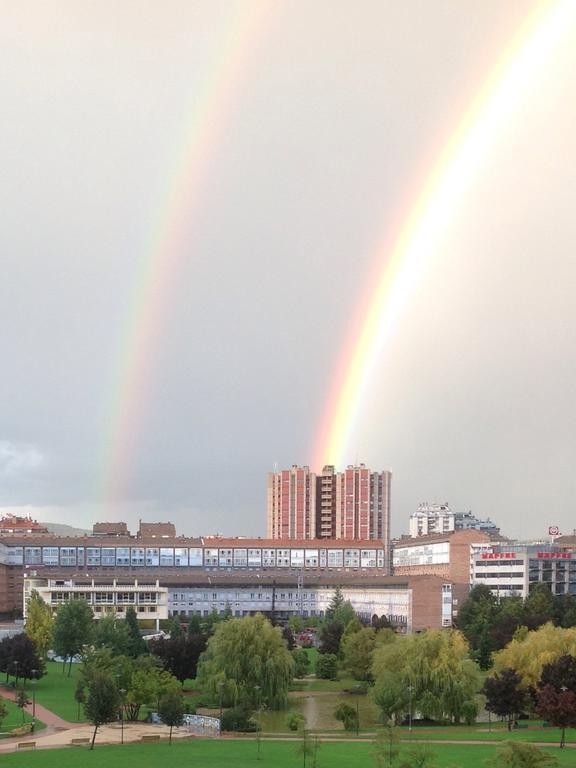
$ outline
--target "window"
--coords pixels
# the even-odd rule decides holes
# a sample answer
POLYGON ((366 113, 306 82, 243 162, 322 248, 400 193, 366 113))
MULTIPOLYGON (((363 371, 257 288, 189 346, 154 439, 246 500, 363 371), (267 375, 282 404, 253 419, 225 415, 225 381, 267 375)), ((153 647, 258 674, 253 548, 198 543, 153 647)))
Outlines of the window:
POLYGON ((42 554, 42 560, 44 565, 59 565, 59 547, 44 547, 42 554))
POLYGON ((60 547, 60 564, 63 566, 76 566, 76 547, 60 547))
POLYGON ((88 547, 90 548, 86 548, 86 566, 100 566, 100 548, 94 548, 88 547))
POLYGON ((171 548, 160 548, 160 566, 168 567, 172 567, 174 564, 174 550, 171 548))

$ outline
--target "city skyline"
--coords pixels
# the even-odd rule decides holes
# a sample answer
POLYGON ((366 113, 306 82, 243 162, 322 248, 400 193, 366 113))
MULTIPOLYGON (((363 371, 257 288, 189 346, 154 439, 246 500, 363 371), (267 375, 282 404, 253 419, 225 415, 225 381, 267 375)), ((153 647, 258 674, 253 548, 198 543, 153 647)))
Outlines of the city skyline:
POLYGON ((5 218, 0 244, 4 258, 2 298, 0 453, 0 511, 88 527, 95 520, 169 519, 190 533, 265 534, 267 473, 279 467, 359 464, 393 471, 394 483, 390 500, 392 535, 406 531, 409 515, 423 499, 443 500, 498 522, 504 532, 522 538, 544 535, 551 524, 572 531, 572 499, 576 491, 570 462, 576 446, 572 389, 576 316, 571 289, 576 273, 571 247, 576 235, 572 213, 576 107, 570 96, 576 75, 576 25, 570 3, 502 2, 366 2, 361 9, 319 1, 305 11, 286 3, 174 0, 168 5, 105 2, 81 8, 70 0, 56 0, 48 10, 25 0, 5 12, 1 80, 5 118, 0 129, 4 161, 0 192, 5 218))

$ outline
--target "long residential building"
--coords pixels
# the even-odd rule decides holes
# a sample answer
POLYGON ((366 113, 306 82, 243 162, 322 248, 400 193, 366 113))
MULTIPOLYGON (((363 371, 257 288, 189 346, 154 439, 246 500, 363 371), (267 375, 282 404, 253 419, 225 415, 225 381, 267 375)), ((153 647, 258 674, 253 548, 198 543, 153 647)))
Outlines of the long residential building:
POLYGON ((268 537, 274 539, 311 539, 384 540, 387 552, 390 533, 390 495, 391 473, 387 471, 373 472, 363 464, 348 466, 343 472, 336 472, 334 466, 327 464, 319 475, 311 471, 309 467, 294 465, 289 469, 271 473, 268 477, 267 506, 267 527, 268 537))
POLYGON ((161 618, 167 613, 185 616, 230 611, 236 616, 260 612, 283 621, 293 615, 322 617, 337 587, 341 588, 357 612, 366 618, 386 616, 402 631, 407 632, 452 625, 453 583, 445 577, 391 576, 387 570, 384 544, 378 540, 306 539, 290 541, 212 537, 203 538, 132 536, 123 532, 103 534, 100 526, 96 536, 61 537, 50 534, 10 534, 0 537, 0 613, 22 610, 25 589, 38 588, 54 608, 70 599, 86 599, 98 617, 111 613, 122 615, 127 605, 134 605, 140 618, 161 618))

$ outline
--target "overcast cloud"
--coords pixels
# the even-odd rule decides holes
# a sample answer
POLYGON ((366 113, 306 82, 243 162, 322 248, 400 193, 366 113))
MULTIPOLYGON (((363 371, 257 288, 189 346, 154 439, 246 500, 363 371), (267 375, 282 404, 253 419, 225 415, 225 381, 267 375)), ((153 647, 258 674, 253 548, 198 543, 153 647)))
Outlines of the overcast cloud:
MULTIPOLYGON (((392 238, 434 156, 485 75, 533 4, 524 0, 360 0, 275 2, 211 155, 171 300, 164 319, 122 499, 111 507, 102 496, 102 468, 111 402, 115 394, 119 343, 132 312, 130 302, 194 108, 237 2, 225 1, 55 0, 50 3, 0 0, 0 91, 2 95, 0 200, 2 277, 0 281, 0 506, 60 522, 89 526, 97 518, 172 519, 181 533, 264 534, 266 476, 273 467, 309 462, 342 343, 374 268, 375 250, 384 237, 392 238)), ((503 133, 401 318, 398 332, 385 350, 364 405, 348 460, 393 470, 393 532, 406 531, 408 515, 422 501, 442 501, 496 520, 507 535, 542 536, 552 523, 571 533, 574 523, 576 261, 574 257, 576 181, 576 29, 534 80, 529 97, 503 133)))

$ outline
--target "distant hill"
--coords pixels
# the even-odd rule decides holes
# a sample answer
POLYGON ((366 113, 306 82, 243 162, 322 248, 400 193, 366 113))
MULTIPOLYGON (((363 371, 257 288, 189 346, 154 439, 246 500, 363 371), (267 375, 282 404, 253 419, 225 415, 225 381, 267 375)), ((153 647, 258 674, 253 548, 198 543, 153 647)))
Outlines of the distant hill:
POLYGON ((91 530, 82 529, 63 524, 45 522, 43 524, 49 531, 49 532, 59 536, 83 536, 91 533, 91 530))

